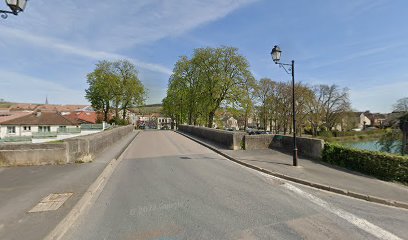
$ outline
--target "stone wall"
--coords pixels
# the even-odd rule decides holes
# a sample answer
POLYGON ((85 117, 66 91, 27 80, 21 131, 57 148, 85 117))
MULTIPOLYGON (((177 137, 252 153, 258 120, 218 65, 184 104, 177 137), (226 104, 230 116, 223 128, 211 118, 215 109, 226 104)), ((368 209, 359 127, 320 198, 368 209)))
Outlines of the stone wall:
POLYGON ((64 143, 52 144, 0 144, 0 166, 17 166, 36 165, 57 164, 61 164, 66 163, 66 146, 64 143))
POLYGON ((85 159, 88 161, 94 159, 95 155, 100 152, 107 148, 114 143, 133 131, 133 126, 129 126, 121 127, 108 130, 99 133, 67 139, 63 140, 67 145, 67 162, 71 163, 77 161, 85 161, 85 159))
POLYGON ((85 161, 93 160, 96 154, 101 152, 125 136, 133 131, 133 126, 124 126, 85 136, 67 139, 61 142, 52 143, 30 144, 0 144, 0 166, 20 166, 35 165, 58 164, 72 163, 78 161, 85 161))
POLYGON ((236 150, 241 149, 241 143, 245 135, 245 132, 226 131, 224 130, 214 129, 210 128, 193 126, 189 125, 179 125, 178 131, 185 133, 204 139, 210 141, 227 148, 227 149, 236 150))
MULTIPOLYGON (((278 150, 292 154, 293 152, 293 137, 284 135, 245 135, 245 150, 265 149, 269 148, 278 150)), ((324 141, 320 139, 297 137, 297 141, 298 155, 301 157, 305 157, 315 159, 320 159, 321 155, 324 145, 324 141)))

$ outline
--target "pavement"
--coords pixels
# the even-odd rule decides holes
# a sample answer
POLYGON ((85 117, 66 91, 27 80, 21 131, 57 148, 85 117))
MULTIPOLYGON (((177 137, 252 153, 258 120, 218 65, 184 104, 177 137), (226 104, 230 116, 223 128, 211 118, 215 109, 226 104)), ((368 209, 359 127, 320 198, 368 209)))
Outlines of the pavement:
POLYGON ((63 238, 67 240, 86 239, 229 239, 401 239, 407 236, 408 210, 373 203, 311 188, 274 177, 238 164, 183 136, 171 131, 144 131, 134 140, 99 196, 89 209, 80 216, 63 238))
POLYGON ((124 146, 131 141, 136 136, 137 132, 133 132, 104 151, 97 155, 95 160, 90 163, 79 164, 57 165, 34 166, 20 167, 0 168, 0 239, 4 240, 13 239, 43 239, 70 211, 89 187, 105 168, 110 161, 118 156, 123 150, 124 146), (63 204, 58 210, 53 211, 28 213, 35 206, 44 198, 53 193, 73 193, 63 204))
POLYGON ((298 161, 299 167, 292 166, 293 159, 291 155, 270 149, 258 150, 229 150, 206 140, 197 138, 193 136, 180 133, 216 151, 233 160, 252 166, 256 169, 266 172, 271 173, 276 176, 314 187, 361 199, 408 209, 408 186, 400 183, 383 181, 373 177, 322 162, 301 158, 298 161))

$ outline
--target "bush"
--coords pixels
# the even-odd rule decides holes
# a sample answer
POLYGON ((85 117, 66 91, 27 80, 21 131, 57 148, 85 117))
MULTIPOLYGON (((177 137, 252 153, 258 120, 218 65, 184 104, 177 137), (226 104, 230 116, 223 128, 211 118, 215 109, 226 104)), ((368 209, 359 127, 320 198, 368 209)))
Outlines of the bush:
POLYGON ((392 180, 401 182, 407 184, 408 182, 408 157, 401 156, 378 152, 374 152, 362 150, 354 149, 330 143, 325 143, 324 149, 322 155, 322 160, 325 162, 343 167, 369 175, 376 177, 383 180, 392 180))
POLYGON ((333 137, 333 133, 330 131, 322 131, 318 133, 319 136, 323 138, 329 138, 333 137))

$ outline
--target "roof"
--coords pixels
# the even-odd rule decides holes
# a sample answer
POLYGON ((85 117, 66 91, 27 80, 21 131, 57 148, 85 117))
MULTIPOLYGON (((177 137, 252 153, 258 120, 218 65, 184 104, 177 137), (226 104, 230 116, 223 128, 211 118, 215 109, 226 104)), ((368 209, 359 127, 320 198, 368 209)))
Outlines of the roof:
POLYGON ((84 108, 88 106, 86 105, 56 105, 44 104, 46 105, 41 105, 36 108, 39 110, 47 110, 61 112, 71 112, 83 109, 84 108))
POLYGON ((33 111, 34 110, 39 106, 35 104, 30 104, 18 103, 20 104, 15 104, 10 107, 10 111, 16 111, 29 110, 33 111))
POLYGON ((98 116, 96 112, 73 112, 73 113, 63 116, 65 117, 74 120, 78 122, 84 122, 94 124, 96 123, 98 116))
POLYGON ((26 112, 23 111, 19 112, 0 112, 0 124, 2 124, 2 122, 8 121, 13 119, 21 117, 27 115, 31 114, 33 112, 26 112))
POLYGON ((32 111, 37 110, 48 111, 67 112, 71 112, 81 110, 87 107, 89 107, 89 105, 59 105, 45 104, 41 105, 37 104, 25 104, 19 103, 21 104, 15 104, 10 107, 10 111, 17 111, 28 110, 32 111))
POLYGON ((78 125, 77 121, 70 119, 66 118, 60 114, 56 112, 35 112, 27 115, 12 119, 4 121, 0 123, 2 125, 60 125, 64 126, 68 125, 78 125))

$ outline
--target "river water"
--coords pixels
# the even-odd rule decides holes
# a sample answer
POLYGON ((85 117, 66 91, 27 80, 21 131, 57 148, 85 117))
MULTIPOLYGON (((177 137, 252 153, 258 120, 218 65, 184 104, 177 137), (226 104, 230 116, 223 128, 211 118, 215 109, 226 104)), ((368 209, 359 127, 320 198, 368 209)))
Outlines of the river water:
MULTIPOLYGON (((352 142, 340 143, 343 145, 354 148, 363 150, 376 151, 380 151, 381 153, 381 146, 378 142, 374 140, 370 141, 366 141, 352 142)), ((394 147, 392 150, 392 153, 397 154, 401 153, 398 151, 400 151, 398 147, 394 147)))

